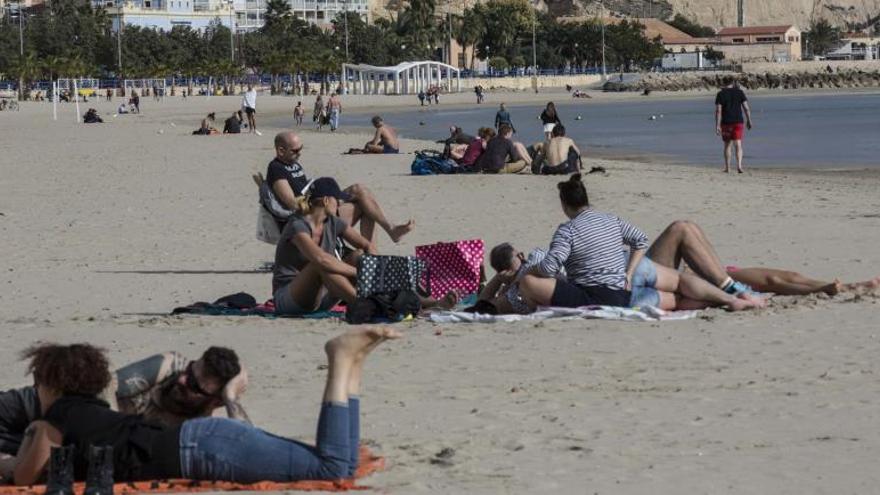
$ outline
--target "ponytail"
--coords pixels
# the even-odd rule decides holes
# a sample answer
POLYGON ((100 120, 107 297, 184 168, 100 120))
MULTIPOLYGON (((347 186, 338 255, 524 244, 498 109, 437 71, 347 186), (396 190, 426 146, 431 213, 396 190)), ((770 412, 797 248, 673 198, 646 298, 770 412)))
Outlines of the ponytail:
POLYGON ((311 194, 307 193, 302 195, 295 198, 295 202, 294 207, 295 211, 302 215, 307 215, 311 210, 311 194))
POLYGON ((586 188, 582 181, 582 177, 580 173, 574 173, 567 181, 559 182, 557 186, 559 190, 560 199, 563 204, 571 208, 577 209, 590 206, 586 188))

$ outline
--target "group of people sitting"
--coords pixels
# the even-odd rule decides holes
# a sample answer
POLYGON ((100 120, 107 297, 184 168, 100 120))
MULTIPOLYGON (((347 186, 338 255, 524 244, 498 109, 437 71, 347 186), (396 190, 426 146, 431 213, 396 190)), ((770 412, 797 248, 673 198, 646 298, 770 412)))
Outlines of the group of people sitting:
POLYGON ((210 347, 198 360, 189 361, 174 353, 153 356, 111 372, 106 352, 89 344, 60 345, 49 343, 38 344, 22 352, 34 385, 0 393, 0 482, 24 486, 46 481, 48 493, 73 493, 72 482, 85 480, 108 483, 89 493, 112 493, 112 483, 144 480, 185 479, 251 483, 261 481, 335 480, 353 477, 359 461, 359 434, 360 387, 364 360, 383 340, 398 338, 400 334, 385 327, 354 330, 326 342, 327 380, 319 415, 315 447, 274 435, 253 426, 240 403, 249 379, 233 349, 210 347), (212 417, 215 409, 224 407, 228 418, 212 417))
POLYGON ((98 115, 97 110, 93 108, 89 108, 83 116, 83 122, 87 124, 98 123, 103 123, 103 119, 98 115))

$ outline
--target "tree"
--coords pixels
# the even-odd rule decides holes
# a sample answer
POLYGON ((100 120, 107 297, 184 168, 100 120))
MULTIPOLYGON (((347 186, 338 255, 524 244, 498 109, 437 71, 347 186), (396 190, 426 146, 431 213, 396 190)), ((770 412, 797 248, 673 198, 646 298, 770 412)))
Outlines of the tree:
POLYGON ((706 46, 704 53, 704 57, 714 65, 718 65, 718 63, 725 59, 725 54, 723 51, 717 50, 710 46, 706 46))
POLYGON ((811 24, 810 28, 805 37, 808 43, 812 54, 820 55, 824 55, 836 47, 840 40, 841 34, 840 29, 834 26, 826 19, 821 19, 811 24))
POLYGON ((666 22, 670 25, 691 36, 701 38, 708 38, 713 37, 717 34, 714 29, 710 27, 701 25, 681 14, 676 14, 672 20, 666 22))

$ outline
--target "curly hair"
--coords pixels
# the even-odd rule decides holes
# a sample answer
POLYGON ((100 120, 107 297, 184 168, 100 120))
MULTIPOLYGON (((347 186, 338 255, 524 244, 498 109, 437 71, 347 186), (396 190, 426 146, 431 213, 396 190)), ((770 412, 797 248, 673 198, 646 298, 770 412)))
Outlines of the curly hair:
POLYGON ((21 359, 30 360, 27 371, 33 374, 35 383, 57 390, 63 394, 98 395, 108 386, 112 379, 108 360, 103 349, 85 343, 66 345, 51 343, 34 344, 21 353, 21 359))
POLYGON ((212 346, 204 352, 201 358, 204 368, 205 373, 209 376, 225 384, 240 373, 241 368, 237 354, 229 348, 212 346))

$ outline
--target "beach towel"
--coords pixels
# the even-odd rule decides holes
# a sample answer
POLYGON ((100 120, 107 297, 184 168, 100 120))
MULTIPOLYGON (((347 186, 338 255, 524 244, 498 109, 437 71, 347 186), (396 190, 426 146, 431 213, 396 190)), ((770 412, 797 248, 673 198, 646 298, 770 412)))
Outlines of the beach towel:
POLYGON ((652 321, 683 320, 695 318, 699 311, 667 311, 651 306, 647 306, 636 308, 627 308, 611 306, 587 306, 579 308, 540 307, 534 313, 523 315, 518 314, 498 315, 492 315, 454 311, 440 311, 432 312, 429 316, 429 320, 435 323, 485 323, 531 321, 537 321, 551 319, 596 319, 630 321, 652 321))
POLYGON ((279 315, 275 314, 274 300, 270 299, 261 304, 257 304, 253 296, 246 293, 236 293, 219 299, 212 303, 202 302, 197 302, 187 306, 174 308, 170 314, 174 315, 187 314, 209 316, 259 316, 269 318, 295 318, 312 319, 345 318, 345 308, 341 306, 336 306, 326 311, 317 311, 300 315, 279 315))
MULTIPOLYGON (((384 458, 373 455, 366 447, 360 447, 360 464, 357 470, 354 480, 346 480, 326 481, 322 480, 290 482, 286 483, 270 482, 261 482, 250 484, 185 480, 159 480, 128 483, 118 483, 114 485, 113 494, 167 493, 180 493, 234 491, 272 491, 276 492, 291 491, 333 491, 366 490, 368 486, 358 485, 356 480, 367 476, 384 468, 384 458)), ((46 485, 28 486, 29 487, 0 486, 0 495, 14 495, 27 494, 44 495, 46 485)), ((75 495, 82 495, 84 490, 84 483, 76 483, 74 489, 75 495)))
POLYGON ((430 295, 438 299, 443 297, 450 291, 454 290, 463 295, 473 294, 479 291, 484 253, 484 242, 480 239, 447 242, 441 242, 429 245, 417 246, 415 249, 416 257, 426 262, 431 276, 430 295))

